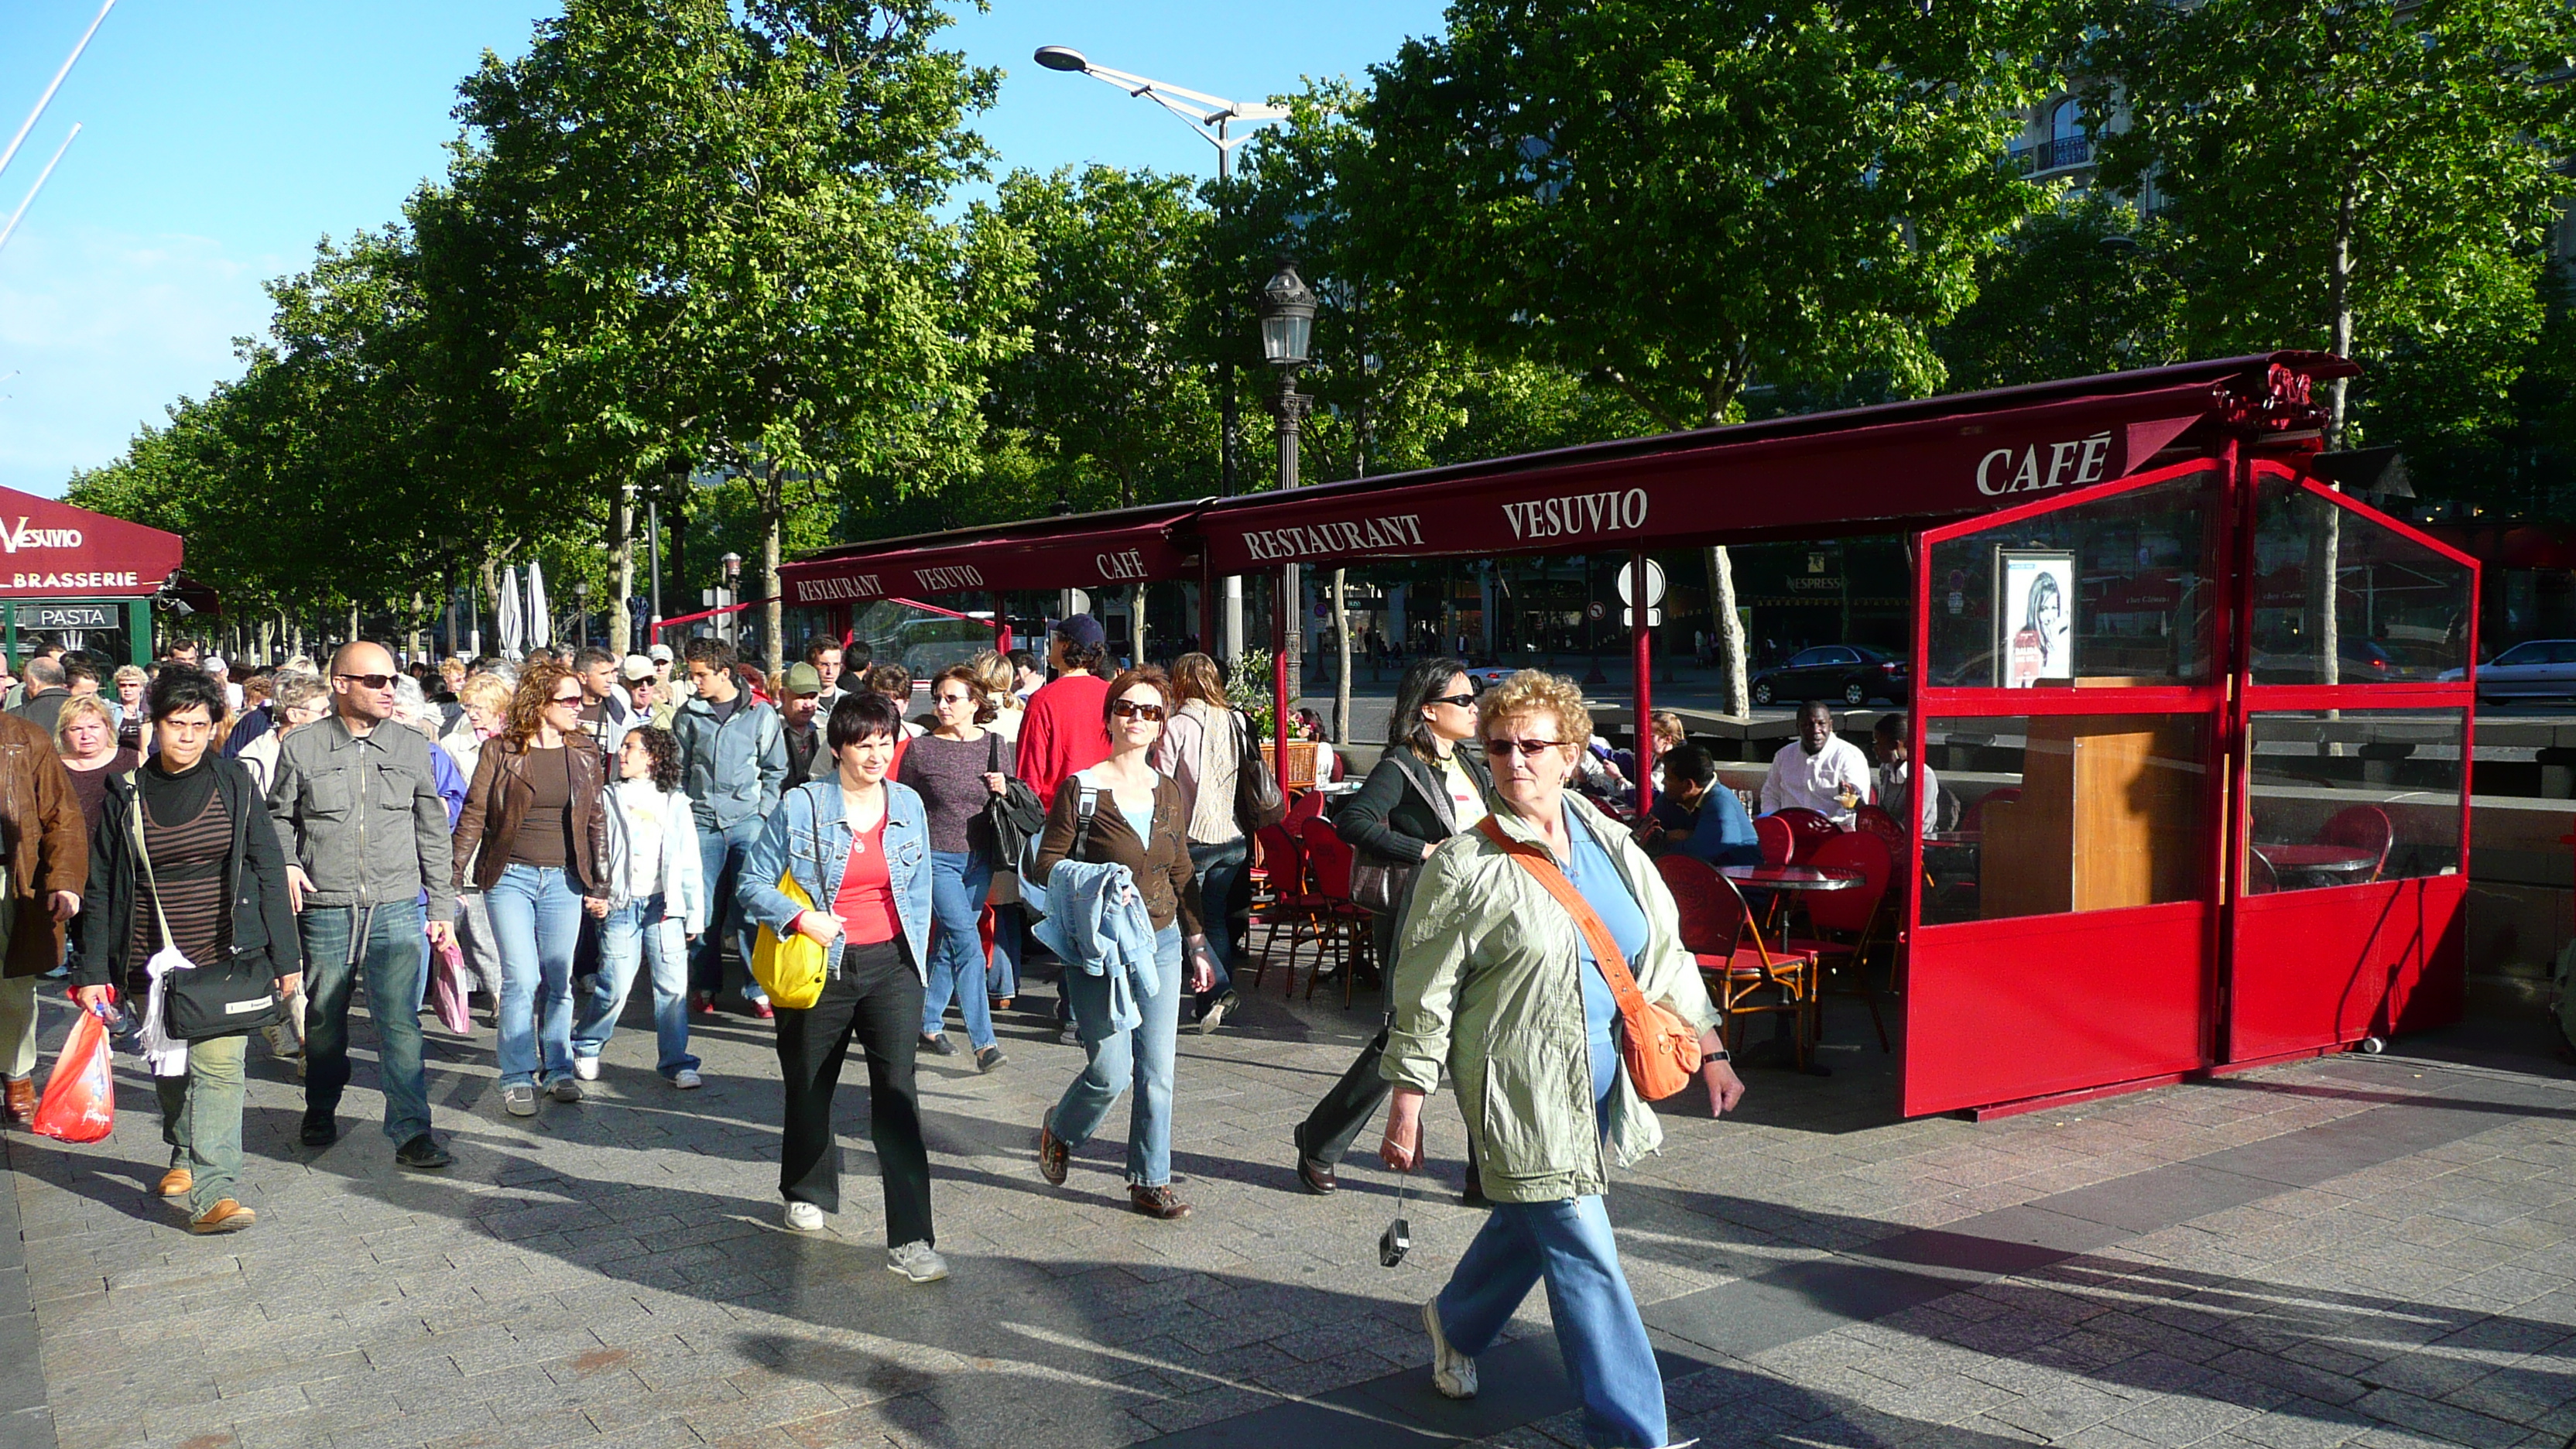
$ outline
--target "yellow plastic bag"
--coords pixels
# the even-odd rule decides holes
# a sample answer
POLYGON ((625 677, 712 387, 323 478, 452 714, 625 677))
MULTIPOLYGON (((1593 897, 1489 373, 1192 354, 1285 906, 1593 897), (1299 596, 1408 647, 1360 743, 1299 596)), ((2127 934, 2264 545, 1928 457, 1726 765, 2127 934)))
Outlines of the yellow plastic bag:
MULTIPOLYGON (((793 930, 783 938, 766 924, 758 930, 750 970, 775 1008, 810 1009, 818 999, 827 976, 829 948, 793 930)), ((801 909, 812 909, 812 901, 789 871, 784 872, 776 888, 801 909)))

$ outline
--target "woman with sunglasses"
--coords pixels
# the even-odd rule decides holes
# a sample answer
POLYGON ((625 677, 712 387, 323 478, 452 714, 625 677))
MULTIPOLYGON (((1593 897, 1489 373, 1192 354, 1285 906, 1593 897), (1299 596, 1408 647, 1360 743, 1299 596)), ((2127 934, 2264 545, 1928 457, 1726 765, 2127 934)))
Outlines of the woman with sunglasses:
POLYGON ((978 672, 967 664, 945 669, 931 682, 935 729, 909 743, 897 770, 898 779, 921 797, 926 814, 934 882, 933 932, 920 1033, 920 1048, 945 1057, 957 1051, 942 1030, 949 1001, 956 997, 979 1072, 989 1072, 1007 1062, 992 1027, 980 927, 982 909, 992 881, 994 846, 984 812, 990 801, 1005 792, 1010 752, 987 726, 996 715, 978 672))
POLYGON ((500 948, 502 982, 497 1026, 503 1106, 512 1116, 534 1116, 541 1087, 559 1102, 578 1103, 584 1096, 574 1068, 571 974, 582 912, 604 918, 609 905, 605 765, 581 725, 584 690, 575 672, 550 658, 529 662, 510 701, 506 726, 482 748, 454 842, 458 888, 481 888, 500 948))
MULTIPOLYGON (((1042 1175, 1059 1187, 1067 1180, 1070 1155, 1097 1131, 1117 1098, 1133 1082, 1126 1174, 1134 1210, 1161 1220, 1179 1219, 1191 1211, 1170 1187, 1170 1145, 1174 1063, 1186 937, 1190 962, 1188 990, 1203 991, 1212 982, 1179 785, 1154 770, 1148 756, 1163 734, 1170 695, 1165 674, 1149 665, 1122 673, 1110 684, 1104 713, 1113 753, 1058 786, 1035 864, 1039 883, 1056 892, 1059 862, 1124 866, 1153 931, 1151 971, 1114 980, 1103 961, 1083 962, 1067 954, 1063 980, 1087 1063, 1040 1126, 1038 1154, 1042 1175)), ((1045 927, 1060 942, 1068 911, 1060 901, 1045 927)))
POLYGON ((1477 717, 1493 779, 1491 817, 1439 846, 1422 864, 1400 929, 1395 1021, 1382 1067, 1393 1089, 1380 1157, 1392 1170, 1409 1171, 1421 1157, 1421 1105, 1445 1071, 1454 1081, 1492 1213, 1442 1291, 1424 1307, 1435 1389, 1453 1399, 1475 1395, 1476 1360, 1543 1276, 1560 1350, 1582 1402, 1585 1444, 1659 1447, 1669 1442, 1661 1378, 1634 1299, 1622 1274, 1603 1201, 1608 1172, 1660 1147, 1658 1119, 1628 1080, 1617 1042, 1617 997, 1590 941, 1613 943, 1638 994, 1699 1030, 1711 1107, 1722 1114, 1744 1091, 1723 1053, 1716 1017, 1691 954, 1680 944, 1677 907, 1653 864, 1619 825, 1564 787, 1591 732, 1578 686, 1564 677, 1524 670, 1482 696, 1477 717), (1543 876, 1562 873, 1581 904, 1562 903, 1543 876))
MULTIPOLYGON (((1464 664, 1452 658, 1434 657, 1413 663, 1399 682, 1385 751, 1359 790, 1345 802, 1332 824, 1363 862, 1401 875, 1406 882, 1392 909, 1371 918, 1374 955, 1391 980, 1401 965, 1395 950, 1396 927, 1418 868, 1444 839, 1475 826, 1487 813, 1491 781, 1481 761, 1459 746, 1475 736, 1477 696, 1464 664)), ((1384 1103, 1389 1087, 1379 1067, 1388 1032, 1383 1028, 1336 1085, 1295 1130, 1300 1182, 1318 1195, 1336 1191, 1336 1165, 1367 1122, 1384 1103)), ((1472 1157, 1467 1174, 1467 1199, 1482 1198, 1472 1157)))
POLYGON ((829 951, 829 974, 811 1007, 776 1009, 776 1038, 785 1091, 781 1178, 785 1225, 796 1231, 819 1231, 840 1202, 832 1098, 854 1036, 868 1061, 870 1132, 883 1187, 889 1270, 917 1283, 937 1281, 949 1271, 935 1248, 928 1162, 920 1127, 916 1066, 934 891, 922 797, 888 776, 904 735, 901 705, 864 690, 838 700, 824 730, 835 772, 786 791, 750 849, 737 897, 745 918, 780 935, 799 933, 829 951), (776 884, 790 872, 811 906, 800 906, 776 884))

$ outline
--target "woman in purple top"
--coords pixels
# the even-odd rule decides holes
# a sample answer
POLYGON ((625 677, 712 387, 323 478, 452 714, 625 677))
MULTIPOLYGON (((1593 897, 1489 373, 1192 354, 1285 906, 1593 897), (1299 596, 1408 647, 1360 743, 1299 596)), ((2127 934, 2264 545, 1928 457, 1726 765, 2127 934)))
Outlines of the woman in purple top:
POLYGON ((980 919, 992 876, 994 847, 983 814, 990 800, 1004 792, 1010 753, 986 726, 997 714, 977 670, 961 665, 944 670, 931 681, 935 728, 906 745, 897 778, 920 795, 924 803, 933 868, 933 927, 922 1026, 922 1049, 949 1056, 957 1050, 943 1033, 950 996, 956 996, 979 1071, 989 1072, 1007 1061, 995 1039, 986 990, 980 919))

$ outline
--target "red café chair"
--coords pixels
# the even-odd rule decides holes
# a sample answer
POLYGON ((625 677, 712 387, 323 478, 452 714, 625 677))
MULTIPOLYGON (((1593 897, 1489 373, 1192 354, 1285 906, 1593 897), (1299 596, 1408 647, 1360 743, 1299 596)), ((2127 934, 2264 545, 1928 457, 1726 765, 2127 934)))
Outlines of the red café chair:
POLYGON ((1674 854, 1657 859, 1658 871, 1678 903, 1683 946, 1691 952, 1713 991, 1730 1050, 1741 1044, 1740 1017, 1789 1013, 1795 1022, 1796 1060, 1802 1070, 1807 1063, 1817 1000, 1817 958, 1810 952, 1767 947, 1754 915, 1733 883, 1696 858, 1674 854), (1773 993, 1768 1002, 1755 999, 1765 991, 1773 993))
POLYGON ((1864 803, 1855 809, 1855 830, 1876 835, 1887 842, 1893 850, 1903 850, 1904 835, 1902 828, 1892 815, 1883 808, 1875 804, 1864 803))
POLYGON ((1793 847, 1787 864, 1809 865, 1815 852, 1824 842, 1842 833, 1827 817, 1813 810, 1795 806, 1783 808, 1773 813, 1792 831, 1793 847))
POLYGON ((1789 865, 1796 846, 1796 839, 1792 826, 1775 815, 1765 815, 1754 818, 1757 843, 1761 853, 1760 864, 1765 867, 1789 865))
MULTIPOLYGON (((1351 885, 1357 855, 1330 822, 1317 818, 1306 821, 1302 837, 1314 899, 1302 923, 1305 936, 1317 945, 1317 972, 1310 974, 1307 999, 1320 979, 1326 945, 1333 947, 1343 984, 1343 1005, 1348 1008, 1357 967, 1368 960, 1371 949, 1370 916, 1351 899, 1351 885)), ((1293 991, 1296 947, 1301 930, 1291 927, 1288 988, 1293 991)))
POLYGON ((2377 806, 2356 805, 2344 809, 2328 820, 2316 837, 2315 843, 2369 852, 2375 857, 2369 873, 2345 883, 2368 883, 2377 881, 2384 871, 2393 845, 2393 825, 2387 813, 2377 806))
POLYGON ((1855 870, 1865 878, 1862 885, 1842 890, 1803 892, 1806 916, 1815 938, 1793 938, 1783 943, 1787 949, 1810 952, 1817 958, 1819 976, 1838 966, 1848 968, 1856 993, 1865 999, 1884 1052, 1893 1050, 1867 972, 1869 953, 1891 934, 1886 930, 1888 891, 1897 862, 1887 840, 1870 831, 1841 832, 1821 845, 1808 863, 1821 870, 1855 870))
MULTIPOLYGON (((1253 904, 1254 917, 1268 928, 1263 949, 1251 967, 1256 990, 1264 978, 1271 951, 1281 943, 1281 933, 1312 912, 1315 899, 1307 884, 1305 856, 1296 836, 1284 825, 1270 825, 1257 831, 1256 895, 1253 904)), ((1287 965, 1293 986, 1293 954, 1287 965)))
POLYGON ((1963 812, 1957 829, 1964 834, 1982 830, 1982 814, 1989 803, 2010 804, 2017 802, 2022 796, 2022 789, 2016 786, 1998 788, 1970 803, 1963 812))

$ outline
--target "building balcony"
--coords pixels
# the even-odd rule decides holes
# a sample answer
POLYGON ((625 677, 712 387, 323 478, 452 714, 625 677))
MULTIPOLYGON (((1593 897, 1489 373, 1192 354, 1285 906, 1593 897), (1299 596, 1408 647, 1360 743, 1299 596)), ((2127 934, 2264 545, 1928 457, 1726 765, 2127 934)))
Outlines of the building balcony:
POLYGON ((2008 155, 2018 175, 2030 176, 2088 164, 2091 158, 2092 137, 2079 135, 2056 138, 2012 149, 2008 155))

